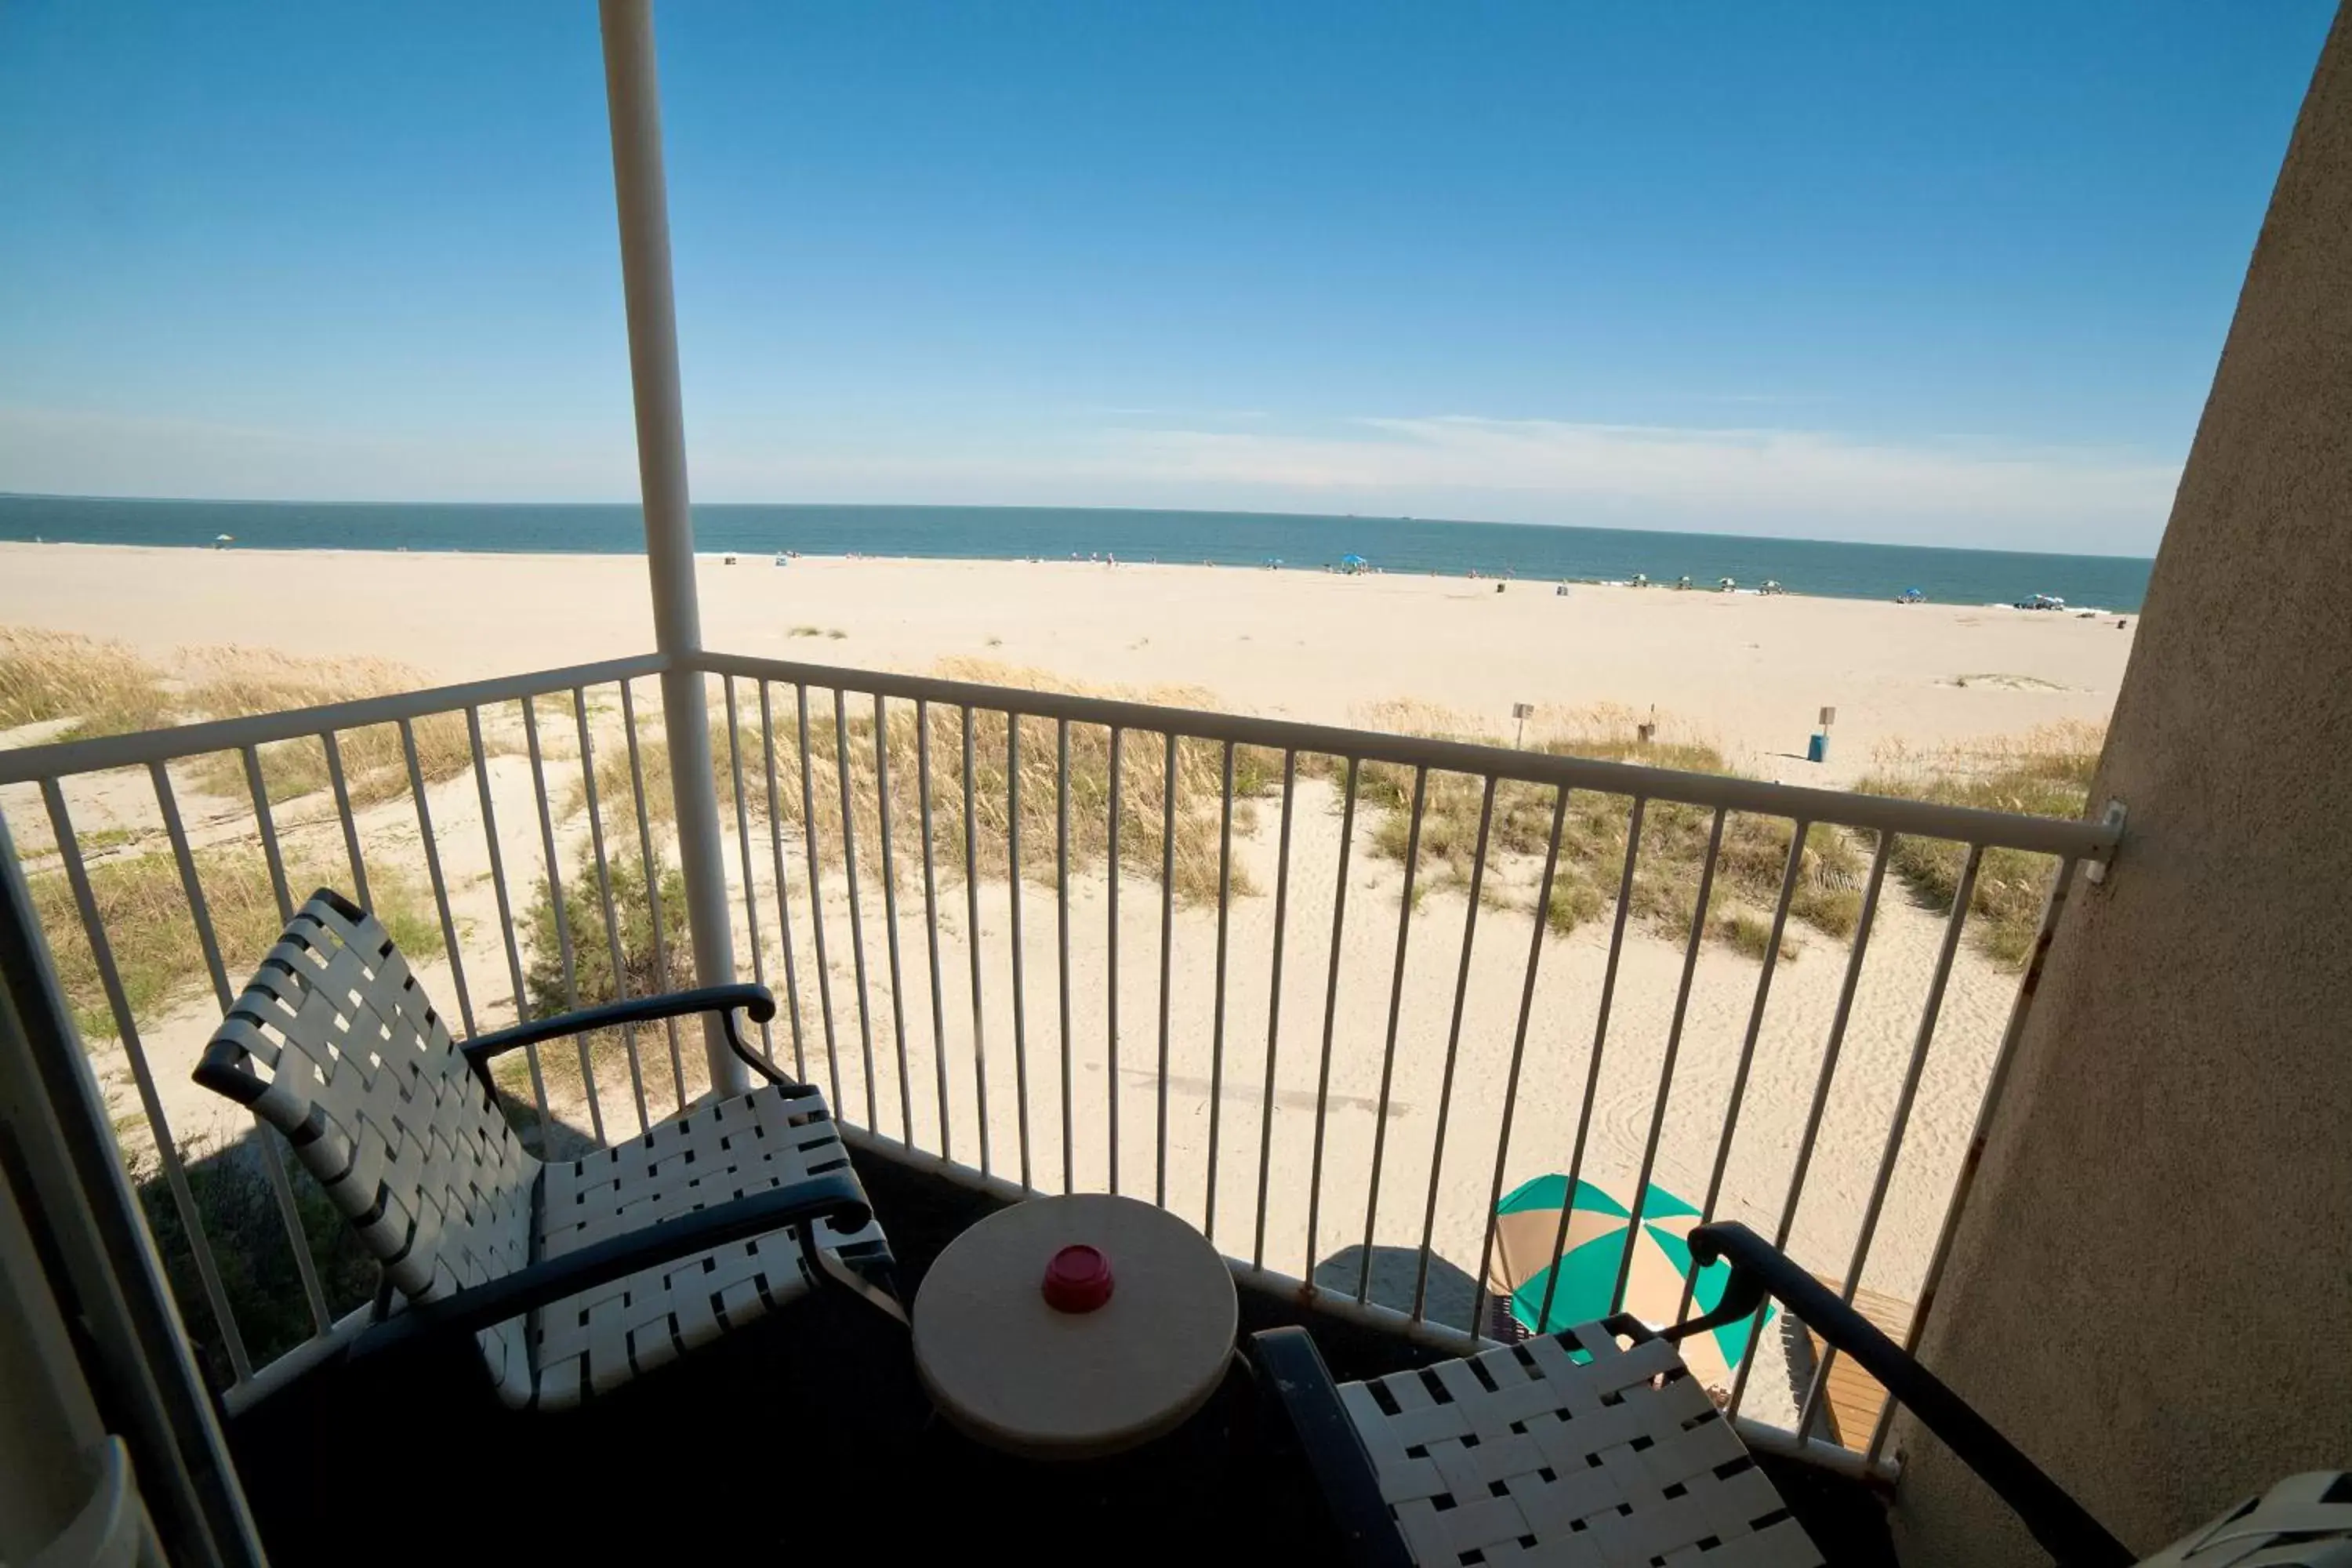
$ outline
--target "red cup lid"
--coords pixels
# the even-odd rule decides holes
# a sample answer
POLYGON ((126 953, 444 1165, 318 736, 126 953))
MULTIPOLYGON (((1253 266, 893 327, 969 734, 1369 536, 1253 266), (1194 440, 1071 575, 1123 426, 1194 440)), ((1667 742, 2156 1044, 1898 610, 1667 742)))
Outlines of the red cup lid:
POLYGON ((1083 1313, 1096 1310, 1111 1298, 1115 1282, 1108 1258, 1095 1247, 1080 1244, 1063 1247, 1051 1258, 1044 1278, 1041 1292, 1049 1306, 1066 1313, 1083 1313))

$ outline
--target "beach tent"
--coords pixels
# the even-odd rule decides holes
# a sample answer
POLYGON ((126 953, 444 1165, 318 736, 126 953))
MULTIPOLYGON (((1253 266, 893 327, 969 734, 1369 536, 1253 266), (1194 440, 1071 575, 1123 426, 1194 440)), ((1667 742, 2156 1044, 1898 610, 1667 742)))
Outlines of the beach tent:
MULTIPOLYGON (((1553 1332, 1608 1316, 1634 1217, 1621 1199, 1589 1181, 1578 1180, 1571 1201, 1566 1177, 1551 1173, 1526 1182, 1501 1200, 1494 1215, 1486 1289, 1507 1301, 1513 1318, 1531 1333, 1553 1332)), ((1686 1237, 1701 1218, 1697 1208, 1654 1184, 1644 1189, 1622 1309, 1655 1329, 1681 1321, 1684 1285, 1692 1263, 1686 1237)), ((1757 1324, 1751 1318, 1684 1343, 1685 1362, 1704 1384, 1727 1390, 1757 1324)), ((1700 1271, 1689 1312, 1709 1311, 1720 1303, 1731 1269, 1720 1261, 1700 1271)))
POLYGON ((1343 573, 1353 574, 1362 573, 1368 564, 1367 559, 1361 555, 1350 552, 1341 556, 1339 563, 1343 573))

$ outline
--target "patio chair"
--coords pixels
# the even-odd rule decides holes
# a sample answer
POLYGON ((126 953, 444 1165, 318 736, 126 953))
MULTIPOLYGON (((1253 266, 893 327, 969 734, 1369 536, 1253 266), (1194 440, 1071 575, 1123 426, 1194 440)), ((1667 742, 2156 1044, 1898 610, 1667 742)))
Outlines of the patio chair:
POLYGON ((850 1289, 894 1314, 887 1247, 819 1089, 785 1079, 748 1048, 734 1028, 733 1010, 772 1018, 776 1004, 763 986, 734 984, 626 1001, 454 1041, 377 919, 331 889, 320 889, 300 909, 224 1019, 194 1075, 197 1082, 246 1106, 279 1131, 383 1270, 375 1318, 350 1347, 352 1358, 373 1356, 434 1333, 472 1332, 500 1398, 510 1407, 562 1408, 608 1391, 829 1281, 850 1289), (628 1141, 575 1160, 541 1161, 528 1152, 499 1107, 488 1064, 503 1052, 595 1029, 715 1011, 733 1051, 766 1083, 746 1094, 703 1102, 628 1141))
POLYGON ((1742 1225, 1696 1227, 1688 1239, 1696 1266, 1728 1259, 1733 1270, 1717 1310, 1656 1333, 1625 1314, 1419 1370, 1336 1387, 1310 1336, 1301 1328, 1273 1329, 1253 1336, 1250 1352, 1277 1422, 1308 1466, 1346 1560, 1361 1565, 1495 1563, 1545 1549, 1538 1560, 1604 1564, 1688 1562, 1720 1568, 1806 1568, 1822 1558, 1674 1347, 1679 1340, 1753 1316, 1770 1297, 1875 1377, 1994 1489, 2060 1563, 2121 1568, 2133 1555, 1988 1423, 1865 1319, 1742 1225))

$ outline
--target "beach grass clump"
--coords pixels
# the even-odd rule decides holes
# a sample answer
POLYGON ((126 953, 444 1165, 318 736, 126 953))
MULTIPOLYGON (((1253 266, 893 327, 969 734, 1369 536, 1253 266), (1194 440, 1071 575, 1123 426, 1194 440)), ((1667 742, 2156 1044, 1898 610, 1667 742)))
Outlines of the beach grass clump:
POLYGON ((121 643, 29 627, 0 627, 0 731, 54 720, 72 722, 52 739, 60 741, 130 732, 170 723, 174 701, 165 688, 163 673, 121 643))
MULTIPOLYGON (((1056 721, 975 706, 970 712, 970 799, 966 796, 965 710, 950 702, 929 705, 927 742, 912 701, 888 700, 878 721, 873 698, 855 693, 837 710, 830 690, 810 689, 804 735, 796 689, 776 688, 765 724, 754 692, 739 691, 731 736, 722 697, 711 694, 712 779, 728 826, 736 826, 735 772, 741 768, 744 820, 764 837, 770 818, 768 768, 775 769, 775 828, 805 855, 812 812, 817 860, 830 869, 843 864, 845 820, 864 878, 877 876, 884 807, 887 807, 894 870, 903 887, 919 884, 923 849, 921 773, 928 752, 933 865, 941 879, 966 874, 966 823, 970 818, 972 876, 1002 879, 1011 867, 1016 805, 1022 877, 1048 884, 1057 877, 1063 769, 1056 721)), ((1182 900, 1214 899, 1218 889, 1223 750, 1217 742, 1179 739, 1174 776, 1173 888, 1182 900)), ((1164 735, 1128 731, 1120 740, 1118 851, 1123 872, 1155 880, 1162 869, 1161 842, 1170 791, 1164 735)), ((1110 843, 1110 736, 1107 726, 1068 725, 1068 873, 1080 875, 1103 864, 1110 843)), ((981 660, 950 659, 938 668, 944 677, 1023 690, 1111 695, 1165 703, 1202 700, 1196 690, 1113 691, 981 660)), ((1282 753, 1234 747, 1235 838, 1254 826, 1252 798, 1279 791, 1282 753)), ((649 816, 674 820, 667 745, 650 731, 639 742, 649 816)), ((597 752, 597 790, 608 821, 632 786, 625 744, 611 741, 597 752)), ((1238 866, 1230 874, 1234 892, 1255 890, 1238 866)), ((567 809, 577 812, 585 795, 576 785, 567 809)))
MULTIPOLYGON (((420 672, 395 662, 373 658, 324 659, 299 658, 270 649, 226 647, 183 650, 178 662, 187 684, 183 701, 189 710, 213 720, 269 714, 418 689, 431 684, 420 672)), ((363 807, 404 795, 408 787, 405 758, 395 723, 339 731, 335 740, 353 807, 363 807)), ((257 748, 266 796, 275 805, 329 789, 331 782, 325 745, 313 735, 275 742, 257 748)), ((412 721, 420 773, 427 784, 455 776, 473 765, 464 715, 441 712, 412 721)), ((243 758, 226 752, 203 759, 195 774, 202 788, 215 795, 242 798, 247 792, 243 758)))
MULTIPOLYGON (((1488 863, 1527 867, 1547 853, 1558 795, 1549 785, 1496 780, 1489 806, 1486 781, 1475 775, 1433 770, 1424 778, 1418 842, 1413 839, 1414 769, 1372 761, 1359 770, 1359 810, 1370 810, 1372 853, 1400 864, 1412 851, 1418 878, 1439 888, 1468 886, 1482 813, 1488 813, 1488 863)), ((1632 796, 1580 788, 1570 792, 1561 820, 1559 856, 1542 917, 1561 936, 1602 917, 1619 897, 1632 826, 1632 796)), ((1733 812, 1725 819, 1706 912, 1706 934, 1759 959, 1769 945, 1770 921, 1790 858, 1795 824, 1779 817, 1733 812)), ((1645 806, 1630 897, 1630 915, 1661 935, 1685 940, 1696 914, 1697 886, 1714 826, 1710 808, 1654 799, 1645 806)), ((1525 747, 1549 754, 1725 774, 1737 772, 1711 741, 1667 722, 1644 741, 1633 710, 1603 707, 1538 713, 1525 747)), ((1792 958, 1800 949, 1792 929, 1801 923, 1839 939, 1850 935, 1858 916, 1864 857, 1842 830, 1815 824, 1802 844, 1780 953, 1792 958)), ((1366 716, 1373 728, 1485 745, 1506 746, 1507 740, 1455 713, 1425 704, 1391 702, 1366 716)), ((1318 759, 1313 771, 1328 778, 1340 770, 1335 759, 1318 759)))
MULTIPOLYGON (((134 1023, 151 1023, 156 1013, 209 986, 209 973, 174 857, 161 851, 110 858, 87 867, 93 901, 134 1023)), ((257 847, 197 850, 194 859, 229 984, 239 987, 285 926, 266 863, 257 847)), ((116 1022, 66 873, 47 870, 26 878, 35 909, 51 950, 61 985, 85 1037, 116 1037, 116 1022)), ((404 879, 389 868, 372 868, 370 891, 378 918, 412 959, 440 952, 440 928, 404 879)), ((289 896, 298 900, 319 884, 343 886, 348 877, 329 864, 299 863, 288 868, 289 896)))
MULTIPOLYGON (((1923 752, 1894 743, 1880 749, 1873 771, 1855 786, 1864 793, 1901 796, 1942 804, 2069 819, 2084 816, 2104 742, 2104 726, 2081 721, 2062 721, 2025 732, 1923 752)), ((2032 951, 2054 863, 2050 857, 1996 847, 1984 851, 1970 904, 1970 931, 1980 948, 2007 968, 2021 968, 2032 951)), ((1906 835, 1898 837, 1889 857, 1890 867, 1932 908, 1950 910, 1967 854, 1958 843, 1906 835)))

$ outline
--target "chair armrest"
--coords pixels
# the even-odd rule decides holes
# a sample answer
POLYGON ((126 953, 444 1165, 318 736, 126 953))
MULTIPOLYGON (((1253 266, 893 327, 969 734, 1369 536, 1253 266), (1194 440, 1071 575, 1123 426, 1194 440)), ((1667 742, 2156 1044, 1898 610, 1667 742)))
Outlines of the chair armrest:
POLYGON ((438 1300, 415 1304, 364 1331, 352 1345, 350 1358, 357 1361, 436 1333, 477 1331, 595 1286, 669 1261, 798 1225, 803 1252, 814 1252, 814 1223, 829 1217, 849 1231, 861 1228, 871 1220, 871 1209, 857 1179, 847 1172, 833 1172, 654 1224, 536 1264, 438 1300))
POLYGON ((732 984, 618 1001, 553 1016, 523 1022, 504 1029, 477 1035, 459 1047, 467 1062, 488 1085, 488 1062, 496 1056, 519 1047, 591 1031, 707 1012, 719 1014, 729 1047, 755 1071, 777 1086, 798 1087, 751 1050, 737 1030, 732 1011, 740 1006, 755 1022, 766 1022, 776 1016, 777 1005, 770 988, 757 984, 732 984))
POLYGON ((1727 1260, 1733 1270, 1717 1310, 1666 1330, 1662 1337, 1675 1341, 1751 1317, 1769 1296, 1778 1297, 1799 1320, 1874 1377, 1995 1491, 2060 1564, 2122 1568, 2138 1560, 1996 1428, 1879 1329, 1782 1253, 1739 1223, 1700 1226, 1689 1234, 1690 1251, 1696 1267, 1727 1260))
POLYGON ((1339 1540, 1343 1560, 1356 1568, 1411 1568, 1412 1559, 1380 1491, 1376 1471, 1311 1335, 1303 1328, 1287 1325, 1253 1334, 1248 1348, 1270 1407, 1300 1447, 1339 1540))

